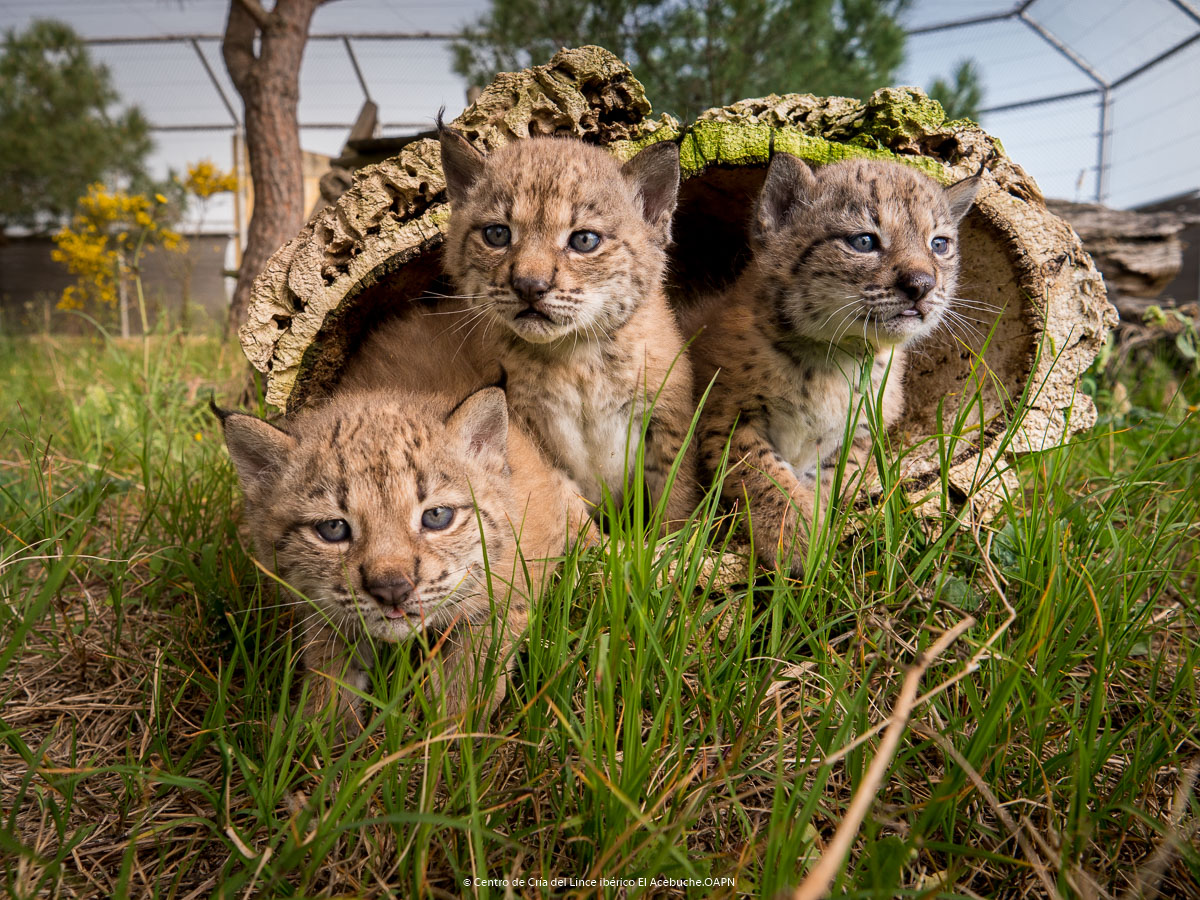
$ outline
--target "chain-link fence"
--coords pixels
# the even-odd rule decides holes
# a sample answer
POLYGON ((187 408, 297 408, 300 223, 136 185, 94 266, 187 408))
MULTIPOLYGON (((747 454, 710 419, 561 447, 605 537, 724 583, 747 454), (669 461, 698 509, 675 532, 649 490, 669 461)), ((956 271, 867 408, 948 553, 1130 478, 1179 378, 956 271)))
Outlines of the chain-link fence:
MULTIPOLYGON (((972 58, 982 73, 987 94, 981 124, 1003 141, 1009 153, 1035 176, 1048 195, 1129 207, 1200 189, 1200 92, 1200 13, 1186 0, 1020 0, 982 0, 968 6, 957 0, 918 0, 905 16, 909 39, 903 82, 925 85, 949 71, 959 59, 972 58)), ((376 30, 313 33, 301 73, 301 137, 305 149, 336 155, 364 98, 379 103, 383 134, 401 134, 429 127, 433 110, 444 104, 452 116, 465 102, 465 84, 452 70, 450 44, 456 33, 376 30)), ((220 33, 88 38, 94 55, 109 66, 124 99, 140 106, 155 126, 159 166, 180 169, 188 161, 206 156, 227 168, 237 166, 232 138, 240 129, 240 100, 228 80, 220 54, 220 33)), ((232 202, 211 209, 206 227, 232 228, 232 202)), ((375 24, 383 19, 345 15, 337 21, 375 24)), ((781 90, 803 90, 803 85, 781 86, 781 90)), ((476 1, 463 14, 485 7, 476 1)))

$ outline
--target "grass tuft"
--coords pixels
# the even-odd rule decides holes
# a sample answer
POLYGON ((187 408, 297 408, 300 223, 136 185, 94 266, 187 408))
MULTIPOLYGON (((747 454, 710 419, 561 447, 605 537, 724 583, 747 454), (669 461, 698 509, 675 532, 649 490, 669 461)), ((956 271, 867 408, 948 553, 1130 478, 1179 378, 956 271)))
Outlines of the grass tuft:
MULTIPOLYGON (((245 366, 235 349, 207 340, 163 336, 143 345, 61 338, 0 342, 4 414, 0 453, 0 880, 8 897, 491 896, 545 896, 771 896, 796 888, 826 849, 876 755, 907 670, 942 636, 971 617, 975 623, 926 670, 911 718, 834 888, 856 897, 1200 895, 1195 786, 1198 747, 1200 383, 1158 364, 1090 374, 1086 386, 1102 411, 1098 427, 1068 444, 1020 458, 998 518, 983 527, 958 514, 947 483, 918 498, 901 490, 896 446, 876 455, 885 499, 868 510, 837 510, 822 523, 804 580, 768 575, 729 586, 714 561, 732 534, 711 491, 684 532, 658 542, 661 510, 609 511, 609 540, 566 561, 551 594, 535 607, 508 701, 464 739, 423 709, 421 662, 402 649, 375 676, 363 734, 346 743, 321 723, 292 716, 299 685, 298 648, 286 628, 305 608, 253 565, 238 532, 236 486, 207 397, 232 395, 245 366)), ((967 415, 946 415, 938 446, 947 459, 970 434, 967 415)))

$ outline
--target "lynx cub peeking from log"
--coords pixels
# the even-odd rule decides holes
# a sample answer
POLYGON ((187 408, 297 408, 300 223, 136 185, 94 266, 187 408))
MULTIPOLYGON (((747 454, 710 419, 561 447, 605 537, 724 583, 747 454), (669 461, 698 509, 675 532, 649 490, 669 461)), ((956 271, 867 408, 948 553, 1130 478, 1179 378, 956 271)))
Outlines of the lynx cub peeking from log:
POLYGON ((708 299, 688 325, 703 328, 693 347, 698 389, 718 375, 702 415, 700 449, 703 466, 714 472, 729 441, 728 473, 722 491, 728 502, 747 503, 758 557, 765 565, 787 564, 794 573, 801 572, 819 483, 823 508, 829 506, 834 468, 847 436, 851 438, 847 477, 853 487, 854 475, 869 459, 871 436, 865 402, 882 411, 882 427, 893 425, 903 409, 904 346, 934 331, 953 299, 958 267, 957 227, 979 190, 979 174, 946 188, 907 165, 886 161, 852 159, 813 170, 795 156, 779 153, 773 157, 749 227, 752 258, 743 274, 724 295, 708 299))
MULTIPOLYGON (((692 415, 691 372, 678 327, 666 303, 662 282, 679 179, 678 148, 669 142, 652 145, 622 165, 604 150, 570 138, 534 138, 513 141, 485 157, 457 132, 440 125, 440 142, 451 212, 444 252, 444 267, 473 311, 483 318, 478 340, 505 369, 510 407, 541 441, 551 460, 580 483, 589 502, 599 504, 604 486, 618 501, 633 471, 645 413, 653 402, 644 438, 644 473, 651 501, 665 494, 669 470, 682 448, 692 415)), ((694 453, 686 452, 666 506, 667 520, 682 520, 692 512, 696 496, 694 453)))
MULTIPOLYGON (((333 399, 302 411, 280 428, 247 414, 220 412, 227 445, 245 495, 245 519, 253 534, 257 557, 311 604, 300 606, 309 693, 309 714, 333 701, 345 717, 355 714, 354 690, 366 690, 377 644, 413 640, 423 631, 433 652, 431 682, 444 687, 447 714, 456 715, 471 705, 488 713, 503 699, 515 641, 525 628, 528 608, 569 540, 593 525, 574 484, 544 461, 532 440, 509 422, 504 391, 493 387, 455 394, 473 378, 441 378, 438 393, 414 393, 381 377, 369 364, 351 370, 333 399), (499 670, 493 694, 481 697, 477 667, 490 654, 499 670)), ((418 316, 407 338, 436 352, 439 337, 418 316)))

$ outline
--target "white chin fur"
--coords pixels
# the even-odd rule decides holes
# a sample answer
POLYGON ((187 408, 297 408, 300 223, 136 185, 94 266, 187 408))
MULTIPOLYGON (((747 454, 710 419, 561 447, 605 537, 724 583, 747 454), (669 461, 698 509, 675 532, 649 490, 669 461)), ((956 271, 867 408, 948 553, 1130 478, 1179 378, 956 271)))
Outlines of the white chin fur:
POLYGON ((452 617, 453 609, 456 605, 453 601, 447 601, 433 609, 427 610, 425 617, 408 615, 398 618, 389 618, 381 614, 366 621, 366 630, 376 639, 391 643, 400 643, 411 639, 424 630, 438 628, 452 617))
POLYGON ((370 623, 368 630, 372 637, 390 643, 400 643, 408 640, 415 636, 421 629, 422 623, 417 619, 409 617, 398 619, 391 619, 381 618, 370 623))
POLYGON ((514 334, 530 343, 540 344, 549 343, 571 333, 575 330, 570 324, 557 324, 544 320, 529 318, 508 320, 507 324, 514 334))
POLYGON ((876 325, 875 331, 880 343, 894 346, 924 337, 935 331, 942 319, 941 310, 932 310, 924 316, 897 316, 883 323, 876 325))

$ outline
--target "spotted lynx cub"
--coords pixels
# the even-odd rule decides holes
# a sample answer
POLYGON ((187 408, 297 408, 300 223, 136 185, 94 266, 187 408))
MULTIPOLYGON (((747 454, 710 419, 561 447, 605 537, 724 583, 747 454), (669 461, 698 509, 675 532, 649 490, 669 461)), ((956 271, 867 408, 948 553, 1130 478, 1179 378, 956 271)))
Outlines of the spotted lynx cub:
POLYGON ((819 481, 823 507, 828 503, 833 471, 851 422, 855 423, 848 452, 851 472, 867 463, 872 442, 863 403, 880 404, 884 427, 895 423, 903 409, 904 346, 934 331, 954 296, 958 266, 957 228, 979 189, 979 175, 945 188, 910 167, 896 162, 857 160, 841 162, 813 170, 796 157, 781 152, 773 157, 750 224, 752 259, 732 288, 703 306, 690 326, 704 326, 693 347, 699 389, 718 376, 701 419, 701 455, 704 466, 714 472, 729 440, 729 472, 722 489, 728 502, 747 502, 758 556, 769 567, 782 561, 799 574, 819 481), (864 367, 868 369, 869 391, 862 392, 864 367))
MULTIPOLYGON (((259 559, 313 605, 304 608, 304 656, 308 671, 310 714, 333 701, 346 717, 355 714, 353 689, 365 690, 376 643, 398 643, 425 632, 435 652, 433 681, 444 686, 447 713, 454 715, 471 706, 490 712, 505 695, 505 675, 501 669, 493 695, 477 697, 477 664, 490 650, 498 666, 511 666, 514 643, 525 627, 528 608, 569 539, 591 525, 588 511, 572 483, 546 463, 532 441, 509 422, 504 392, 493 387, 462 393, 475 379, 460 372, 443 373, 437 392, 416 393, 395 384, 397 372, 368 364, 354 367, 333 399, 300 412, 280 428, 247 414, 221 413, 226 442, 245 496, 245 516, 259 559)), ((437 355, 436 335, 413 335, 409 338, 437 355)))
MULTIPOLYGON (((599 504, 604 486, 618 499, 635 460, 644 411, 653 403, 644 446, 646 484, 653 502, 664 495, 669 470, 682 447, 692 414, 691 373, 677 325, 666 303, 662 282, 679 179, 678 148, 669 142, 653 145, 622 165, 602 149, 568 138, 535 138, 513 141, 484 158, 463 136, 444 126, 439 129, 443 164, 451 207, 443 264, 462 296, 485 325, 475 333, 505 369, 510 407, 538 438, 552 461, 579 482, 591 504, 599 504)), ((696 496, 694 453, 686 453, 666 506, 667 520, 682 520, 692 512, 696 496)))

